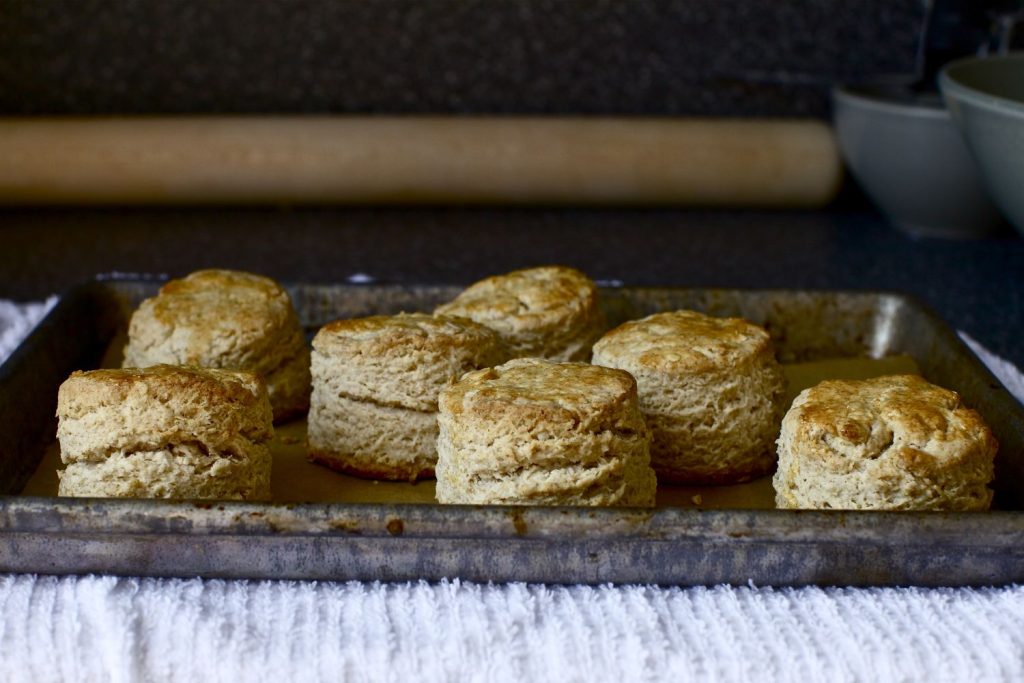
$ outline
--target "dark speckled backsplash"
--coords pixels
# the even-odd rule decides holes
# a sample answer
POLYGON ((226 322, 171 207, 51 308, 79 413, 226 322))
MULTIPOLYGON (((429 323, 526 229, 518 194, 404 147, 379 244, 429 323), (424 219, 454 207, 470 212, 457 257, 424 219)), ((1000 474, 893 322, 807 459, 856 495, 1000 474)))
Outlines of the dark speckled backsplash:
POLYGON ((836 80, 913 79, 926 8, 924 0, 5 0, 0 0, 0 114, 192 112, 385 112, 602 113, 716 115, 824 115, 828 84, 836 80))

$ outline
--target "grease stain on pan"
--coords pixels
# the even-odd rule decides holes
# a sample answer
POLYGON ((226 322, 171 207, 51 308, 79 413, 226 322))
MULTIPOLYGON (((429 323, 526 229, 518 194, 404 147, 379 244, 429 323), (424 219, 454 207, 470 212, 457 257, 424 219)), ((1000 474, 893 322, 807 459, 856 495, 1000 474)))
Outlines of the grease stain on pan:
POLYGON ((512 522, 516 536, 525 536, 528 530, 528 526, 524 518, 523 510, 516 509, 509 512, 509 516, 512 522))

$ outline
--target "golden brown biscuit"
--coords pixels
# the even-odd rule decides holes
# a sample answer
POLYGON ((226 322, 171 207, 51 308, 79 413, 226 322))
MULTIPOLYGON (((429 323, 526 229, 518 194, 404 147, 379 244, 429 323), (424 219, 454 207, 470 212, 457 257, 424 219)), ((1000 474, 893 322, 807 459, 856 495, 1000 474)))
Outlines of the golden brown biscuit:
POLYGON ((129 341, 125 349, 124 367, 146 367, 157 364, 190 365, 253 372, 265 380, 276 420, 280 420, 307 409, 309 397, 309 353, 303 332, 287 292, 271 279, 243 272, 223 270, 203 270, 165 284, 157 296, 144 301, 131 317, 129 341))
POLYGON ((591 346, 604 330, 604 318, 598 306, 596 284, 580 271, 562 266, 546 266, 516 271, 482 280, 470 286, 454 300, 437 308, 435 313, 469 318, 498 332, 508 347, 512 357, 538 357, 556 360, 584 361, 589 358, 591 346))
POLYGON ((637 379, 641 408, 652 432, 651 459, 660 481, 694 485, 734 484, 768 474, 775 464, 774 443, 781 417, 785 382, 767 331, 739 318, 716 318, 685 310, 657 314, 623 324, 608 333, 594 345, 593 363, 628 371, 637 379))
POLYGON ((315 335, 312 362, 313 390, 309 421, 309 440, 311 460, 340 471, 380 479, 409 480, 432 476, 436 457, 436 416, 438 395, 442 388, 468 371, 502 362, 508 353, 495 332, 468 319, 420 314, 404 314, 335 321, 325 326, 315 335))
POLYGON ((58 396, 58 433, 65 470, 61 472, 60 496, 131 496, 144 497, 262 499, 269 497, 270 456, 267 444, 273 435, 270 406, 263 382, 256 375, 219 370, 160 365, 144 369, 104 370, 74 373, 62 384, 58 396))
POLYGON ((494 368, 471 373, 440 393, 437 499, 445 503, 562 505, 626 505, 653 506, 656 479, 649 465, 649 434, 638 406, 635 380, 626 372, 579 363, 559 363, 538 359, 517 359, 494 368))
POLYGON ((785 417, 778 441, 779 467, 774 479, 779 508, 887 510, 986 510, 993 496, 987 485, 993 480, 997 442, 979 414, 963 406, 957 394, 912 375, 899 375, 859 381, 826 381, 800 393, 785 417))

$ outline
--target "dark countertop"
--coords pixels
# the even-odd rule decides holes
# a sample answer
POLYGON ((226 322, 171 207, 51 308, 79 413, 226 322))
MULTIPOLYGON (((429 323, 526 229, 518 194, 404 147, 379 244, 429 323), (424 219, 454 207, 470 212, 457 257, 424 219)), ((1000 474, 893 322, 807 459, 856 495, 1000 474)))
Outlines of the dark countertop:
POLYGON ((1024 367, 1024 344, 1019 343, 1024 312, 1024 240, 1011 236, 964 242, 910 239, 886 225, 880 216, 864 208, 843 208, 817 212, 785 212, 656 210, 456 209, 249 208, 237 209, 10 209, 0 212, 0 298, 37 299, 103 272, 160 273, 177 276, 202 267, 220 266, 260 272, 285 281, 338 282, 358 273, 393 282, 467 283, 484 276, 530 265, 561 263, 577 266, 596 278, 638 284, 714 287, 862 289, 894 290, 919 296, 952 325, 965 331, 1002 356, 1024 367))
POLYGON ((830 83, 915 80, 928 3, 917 0, 610 0, 275 0, 36 0, 1 3, 0 114, 360 112, 570 113, 761 116, 825 116, 830 83))

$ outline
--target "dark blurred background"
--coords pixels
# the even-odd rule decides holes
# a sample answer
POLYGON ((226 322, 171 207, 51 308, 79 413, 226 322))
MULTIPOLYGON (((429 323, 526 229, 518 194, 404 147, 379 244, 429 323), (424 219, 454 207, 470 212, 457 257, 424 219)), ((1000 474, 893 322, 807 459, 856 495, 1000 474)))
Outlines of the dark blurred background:
POLYGON ((714 115, 825 116, 828 86, 835 81, 912 80, 916 75, 927 6, 920 0, 186 0, 6 0, 0 4, 0 112, 12 114, 233 112, 332 112, 599 113, 714 115))

